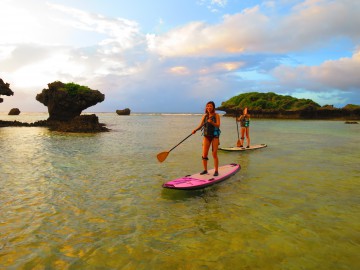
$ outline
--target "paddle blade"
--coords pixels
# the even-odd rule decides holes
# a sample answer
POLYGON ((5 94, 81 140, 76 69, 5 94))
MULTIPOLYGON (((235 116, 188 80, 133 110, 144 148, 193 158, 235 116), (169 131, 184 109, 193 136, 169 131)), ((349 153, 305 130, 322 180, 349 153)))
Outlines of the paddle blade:
POLYGON ((159 162, 163 162, 167 157, 169 153, 170 152, 162 152, 158 154, 157 157, 157 158, 159 162))
POLYGON ((240 147, 241 145, 241 141, 239 139, 237 142, 237 147, 240 147))

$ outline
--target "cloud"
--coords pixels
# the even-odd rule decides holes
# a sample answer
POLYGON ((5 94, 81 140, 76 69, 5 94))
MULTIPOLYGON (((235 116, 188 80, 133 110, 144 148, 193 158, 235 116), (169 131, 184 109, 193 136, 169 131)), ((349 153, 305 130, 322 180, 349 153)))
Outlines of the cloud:
POLYGON ((284 44, 284 49, 288 51, 306 48, 312 48, 318 45, 323 45, 332 40, 345 37, 354 42, 358 43, 360 39, 360 34, 359 30, 360 24, 360 18, 358 15, 360 11, 360 2, 351 0, 330 1, 328 0, 307 0, 294 7, 293 11, 290 15, 285 17, 279 25, 277 36, 282 35, 284 44), (352 18, 350 19, 343 19, 345 18, 352 18))
POLYGON ((170 74, 171 73, 180 75, 184 75, 189 74, 189 70, 186 67, 182 66, 176 66, 169 69, 170 74))
POLYGON ((107 18, 101 15, 90 13, 77 9, 55 4, 48 4, 50 8, 61 12, 66 17, 59 17, 55 20, 60 24, 74 28, 83 31, 94 32, 103 35, 104 37, 98 44, 102 52, 106 54, 119 53, 131 48, 139 43, 143 42, 143 38, 139 26, 137 22, 121 18, 111 19, 113 18, 107 18))
POLYGON ((0 16, 6 14, 7 17, 0 18, 0 23, 4 24, 9 23, 9 17, 22 17, 22 22, 36 22, 32 24, 25 24, 19 29, 15 24, 15 28, 7 27, 17 34, 12 35, 10 30, 4 30, 3 26, 0 31, 5 36, 4 41, 0 43, 1 76, 10 82, 15 92, 42 90, 49 82, 60 80, 65 82, 74 81, 81 84, 97 85, 99 78, 112 74, 118 76, 127 76, 137 72, 141 68, 139 63, 145 49, 145 39, 140 32, 138 24, 130 20, 107 18, 97 14, 88 13, 80 10, 52 4, 33 6, 23 2, 14 0, 14 2, 6 1, 0 12, 0 16), (84 34, 93 35, 90 39, 86 38, 86 46, 82 46, 84 34), (41 36, 47 35, 45 40, 36 34, 45 29, 47 30, 41 36), (47 25, 50 29, 43 27, 35 27, 41 20, 42 26, 47 25), (17 39, 18 35, 26 39, 17 39), (66 31, 66 36, 62 35, 66 31))
MULTIPOLYGON (((358 1, 343 0, 335 1, 316 0, 304 1, 293 7, 287 15, 280 14, 279 2, 275 1, 245 9, 238 13, 223 16, 220 22, 211 24, 201 21, 193 21, 162 34, 142 33, 139 23, 122 18, 112 18, 57 4, 43 4, 39 1, 3 0, 0 12, 0 24, 12 27, 0 27, 0 36, 4 37, 0 43, 0 77, 9 82, 16 96, 6 99, 1 108, 15 105, 21 96, 24 101, 22 111, 47 109, 35 100, 35 96, 52 81, 75 82, 103 92, 106 100, 90 110, 109 111, 129 107, 134 111, 159 111, 178 112, 203 110, 204 100, 214 100, 216 104, 242 92, 255 91, 274 91, 288 94, 314 96, 316 100, 345 102, 352 98, 359 98, 360 82, 355 73, 359 68, 359 50, 354 51, 353 56, 324 61, 316 66, 290 66, 284 65, 296 53, 325 47, 334 40, 342 39, 359 46, 360 12, 358 1)), ((201 1, 205 4, 220 8, 228 5, 228 1, 201 1)))
MULTIPOLYGON (((252 30, 259 30, 254 28, 252 21, 257 19, 264 23, 268 20, 258 12, 258 7, 252 9, 246 10, 242 13, 230 16, 225 16, 223 22, 217 25, 208 25, 202 22, 193 22, 179 28, 173 30, 163 35, 147 35, 149 50, 167 57, 188 56, 212 56, 220 54, 226 55, 227 54, 240 53, 246 50, 247 45, 254 35, 252 30)), ((260 35, 256 38, 260 42, 260 35)), ((254 39, 252 42, 257 42, 254 39)))
POLYGON ((219 8, 224 8, 227 4, 228 1, 226 0, 199 0, 198 3, 199 5, 203 5, 207 7, 210 11, 215 13, 219 11, 219 8))
POLYGON ((48 24, 43 24, 41 19, 45 16, 38 17, 33 15, 31 11, 35 8, 37 8, 42 11, 45 10, 36 3, 25 2, 19 1, 4 0, 1 2, 0 15, 0 23, 3 27, 0 27, 0 37, 7 37, 1 41, 2 44, 7 43, 7 44, 18 43, 26 43, 35 41, 40 42, 46 42, 46 38, 43 38, 50 32, 47 29, 48 24))
POLYGON ((304 66, 304 65, 295 67, 283 66, 276 67, 273 71, 273 76, 277 79, 277 83, 285 87, 291 87, 297 89, 306 89, 314 91, 324 91, 324 89, 335 89, 339 91, 346 91, 344 92, 353 91, 360 92, 360 78, 359 74, 360 66, 360 49, 358 49, 351 58, 341 58, 337 60, 329 60, 324 62, 318 66, 304 66))
POLYGON ((261 52, 274 53, 287 53, 322 45, 339 37, 343 37, 359 43, 360 33, 360 15, 360 2, 348 0, 337 1, 313 0, 308 0, 294 7, 289 15, 274 14, 268 15, 262 11, 260 6, 245 9, 240 13, 224 16, 221 23, 214 25, 209 25, 202 22, 192 22, 184 26, 174 29, 163 35, 148 35, 148 42, 150 50, 166 57, 187 56, 210 56, 221 54, 257 53, 261 52), (352 18, 347 21, 343 18, 352 18))

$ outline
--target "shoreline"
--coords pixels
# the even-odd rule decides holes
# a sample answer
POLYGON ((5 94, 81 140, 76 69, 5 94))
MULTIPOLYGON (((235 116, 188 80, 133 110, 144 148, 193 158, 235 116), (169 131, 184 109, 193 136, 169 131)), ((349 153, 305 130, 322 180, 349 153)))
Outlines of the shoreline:
MULTIPOLYGON (((250 110, 251 118, 268 119, 289 119, 312 120, 344 120, 348 121, 353 120, 360 120, 360 109, 355 109, 351 110, 347 109, 313 109, 311 110, 298 110, 294 111, 280 110, 250 110)), ((219 108, 226 112, 224 116, 230 116, 234 117, 240 114, 239 110, 219 108)))

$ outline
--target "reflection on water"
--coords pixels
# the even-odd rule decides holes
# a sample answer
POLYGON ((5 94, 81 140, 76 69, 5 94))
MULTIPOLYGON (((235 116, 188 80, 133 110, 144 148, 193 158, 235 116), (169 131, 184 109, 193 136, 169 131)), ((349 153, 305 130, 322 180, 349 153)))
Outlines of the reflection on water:
MULTIPOLYGON (((200 119, 200 115, 139 115, 120 117, 114 114, 99 114, 100 121, 105 122, 112 132, 97 134, 70 134, 51 132, 44 128, 0 128, 0 172, 0 269, 356 269, 360 267, 358 256, 360 249, 359 218, 359 126, 347 125, 340 121, 296 121, 252 120, 251 134, 253 143, 268 143, 268 148, 244 153, 219 152, 220 164, 238 162, 243 167, 237 174, 225 181, 205 189, 192 191, 178 191, 161 188, 163 182, 201 170, 201 138, 197 133, 171 153, 163 163, 157 163, 156 154, 168 150, 188 135, 200 119)), ((221 146, 234 145, 237 140, 235 119, 222 117, 221 146)), ((31 114, 31 118, 39 118, 44 116, 31 114)))

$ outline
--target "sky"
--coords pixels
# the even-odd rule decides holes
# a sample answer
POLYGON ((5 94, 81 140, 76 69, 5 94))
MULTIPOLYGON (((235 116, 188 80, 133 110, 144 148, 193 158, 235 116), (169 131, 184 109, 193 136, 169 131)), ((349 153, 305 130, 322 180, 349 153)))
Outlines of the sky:
POLYGON ((0 111, 7 112, 12 108, 18 108, 23 112, 44 112, 48 109, 34 98, 53 81, 72 82, 86 86, 105 94, 105 100, 86 110, 94 112, 113 112, 118 109, 130 108, 132 112, 157 112, 192 113, 203 112, 207 101, 213 100, 217 106, 232 97, 246 92, 273 92, 282 95, 311 99, 323 106, 330 105, 340 108, 348 104, 360 104, 360 0, 280 0, 274 1, 244 0, 29 0, 0 0, 0 78, 9 83, 14 96, 0 96, 5 100, 0 105, 0 111))

